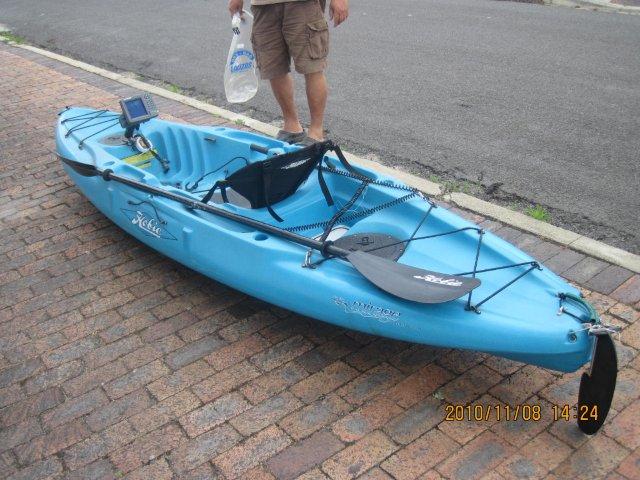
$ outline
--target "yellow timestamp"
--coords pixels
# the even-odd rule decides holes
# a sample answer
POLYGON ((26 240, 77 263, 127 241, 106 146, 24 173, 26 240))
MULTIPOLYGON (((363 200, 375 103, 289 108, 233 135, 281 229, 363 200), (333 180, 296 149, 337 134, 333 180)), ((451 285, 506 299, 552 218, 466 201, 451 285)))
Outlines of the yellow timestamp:
POLYGON ((552 409, 554 421, 563 420, 568 421, 575 419, 582 421, 597 421, 599 416, 598 405, 583 405, 585 404, 573 406, 567 405, 553 405, 552 409))
POLYGON ((460 405, 452 405, 450 404, 445 406, 445 421, 488 421, 492 420, 501 421, 516 421, 520 420, 527 421, 539 421, 542 417, 542 409, 540 405, 534 404, 511 405, 507 404, 489 405, 478 404, 460 405))
MULTIPOLYGON (((488 405, 480 404, 459 405, 449 404, 445 406, 445 421, 514 421, 537 422, 541 420, 545 411, 540 404, 519 404, 515 405, 505 404, 488 405)), ((598 421, 598 405, 552 405, 550 414, 554 421, 569 421, 575 419, 582 421, 598 421)))

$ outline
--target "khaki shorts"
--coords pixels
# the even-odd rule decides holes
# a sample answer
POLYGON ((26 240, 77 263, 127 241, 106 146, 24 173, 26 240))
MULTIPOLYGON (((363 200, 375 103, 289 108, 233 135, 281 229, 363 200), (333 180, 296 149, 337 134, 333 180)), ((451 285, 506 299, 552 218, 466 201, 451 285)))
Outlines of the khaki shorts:
POLYGON ((305 0, 263 5, 253 5, 251 9, 254 16, 252 35, 252 42, 261 78, 266 79, 272 79, 287 74, 290 70, 291 59, 293 60, 296 72, 303 74, 321 72, 326 68, 329 43, 328 25, 324 17, 320 0, 305 0))

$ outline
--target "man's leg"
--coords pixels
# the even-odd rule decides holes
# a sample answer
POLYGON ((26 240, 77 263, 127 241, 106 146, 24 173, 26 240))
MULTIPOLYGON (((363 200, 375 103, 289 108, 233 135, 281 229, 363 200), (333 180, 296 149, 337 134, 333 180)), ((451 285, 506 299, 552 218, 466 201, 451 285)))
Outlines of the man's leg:
POLYGON ((326 78, 323 71, 305 74, 306 90, 307 99, 310 112, 310 117, 311 121, 308 131, 308 136, 316 140, 322 141, 324 137, 323 122, 328 90, 326 78))
POLYGON ((297 110, 294 99, 294 87, 292 75, 288 73, 271 79, 270 80, 271 88, 283 114, 284 122, 283 130, 293 133, 301 133, 303 129, 300 123, 297 110))

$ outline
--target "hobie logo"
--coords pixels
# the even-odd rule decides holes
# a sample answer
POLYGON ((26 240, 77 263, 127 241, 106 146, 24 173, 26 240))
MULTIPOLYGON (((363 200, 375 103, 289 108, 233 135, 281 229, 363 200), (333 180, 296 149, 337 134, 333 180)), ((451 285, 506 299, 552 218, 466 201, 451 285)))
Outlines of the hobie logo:
POLYGON ((135 217, 132 221, 133 224, 146 231, 156 237, 161 239, 161 229, 156 219, 148 219, 141 211, 137 211, 135 217))
POLYGON ((162 222, 154 215, 141 210, 134 210, 121 209, 124 214, 125 214, 132 224, 136 226, 146 234, 146 235, 161 239, 176 240, 174 236, 164 228, 162 222))
POLYGON ((449 286, 461 286, 463 282, 453 279, 447 279, 433 275, 428 274, 426 275, 414 275, 413 278, 424 280, 425 282, 449 286))

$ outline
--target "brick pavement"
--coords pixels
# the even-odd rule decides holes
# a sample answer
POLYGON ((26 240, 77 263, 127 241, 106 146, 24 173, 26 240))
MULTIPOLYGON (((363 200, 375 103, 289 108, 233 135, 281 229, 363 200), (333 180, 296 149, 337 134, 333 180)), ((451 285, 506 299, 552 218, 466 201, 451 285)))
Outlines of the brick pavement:
MULTIPOLYGON (((0 44, 0 399, 0 477, 14 479, 64 478, 191 479, 346 479, 595 478, 640 478, 640 276, 467 212, 460 212, 527 250, 567 278, 579 283, 607 320, 623 326, 619 382, 608 425, 591 439, 579 433, 574 423, 550 420, 551 405, 574 401, 580 373, 563 375, 481 354, 437 349, 376 338, 315 322, 248 297, 190 271, 146 248, 107 221, 73 186, 52 154, 55 111, 69 103, 116 109, 116 98, 135 92, 128 87, 22 50, 0 44), (544 407, 540 422, 444 422, 446 402, 536 402, 544 407)), ((158 97, 158 108, 177 118, 196 123, 225 123, 199 111, 158 97)))

